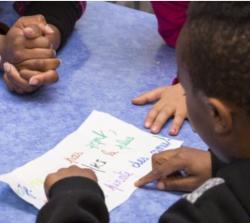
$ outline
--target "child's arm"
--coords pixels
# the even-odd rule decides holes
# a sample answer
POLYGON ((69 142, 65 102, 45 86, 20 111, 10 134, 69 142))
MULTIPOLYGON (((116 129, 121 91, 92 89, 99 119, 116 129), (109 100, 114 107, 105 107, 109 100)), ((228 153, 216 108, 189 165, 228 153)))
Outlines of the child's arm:
POLYGON ((66 223, 71 222, 86 223, 84 222, 93 223, 109 223, 109 215, 105 204, 103 192, 100 188, 97 183, 97 179, 93 171, 88 169, 82 169, 75 166, 71 166, 71 167, 59 170, 57 173, 51 174, 48 176, 45 182, 45 190, 49 200, 47 204, 39 211, 37 218, 37 223, 66 223))
POLYGON ((211 156, 210 152, 189 148, 178 148, 180 149, 169 150, 153 155, 152 160, 152 171, 142 178, 136 182, 136 186, 140 187, 155 180, 158 180, 157 188, 161 190, 184 191, 192 191, 195 189, 211 177, 211 156))
POLYGON ((212 178, 206 182, 200 187, 196 190, 190 194, 188 194, 183 197, 169 208, 160 218, 159 223, 210 223, 222 223, 245 222, 249 222, 249 217, 247 221, 242 211, 239 212, 239 204, 232 193, 227 187, 224 182, 222 178, 212 178), (240 214, 243 214, 241 219, 240 214), (236 216, 233 215, 237 212, 236 216))
POLYGON ((193 192, 185 195, 165 212, 161 217, 159 223, 225 223, 246 222, 250 222, 249 209, 250 205, 249 198, 249 166, 250 168, 249 160, 238 160, 220 168, 218 170, 215 177, 208 180, 193 192))
POLYGON ((180 32, 187 18, 187 16, 188 2, 178 1, 152 1, 152 7, 155 13, 156 17, 158 21, 158 29, 160 34, 164 40, 169 46, 174 47, 176 46, 176 43, 180 32))
MULTIPOLYGON (((175 83, 177 84, 167 87, 160 87, 145 93, 133 99, 132 103, 139 105, 143 105, 149 103, 156 102, 152 108, 148 113, 145 119, 145 127, 150 129, 152 133, 159 133, 162 128, 166 123, 169 119, 173 117, 173 122, 170 128, 169 133, 171 135, 177 135, 187 117, 185 98, 183 94, 184 90, 180 83, 175 83)), ((172 47, 175 47, 180 32, 185 22, 187 17, 186 12, 188 8, 188 2, 164 1, 152 1, 151 3, 157 19, 158 21, 158 29, 160 34, 167 44, 172 47)))

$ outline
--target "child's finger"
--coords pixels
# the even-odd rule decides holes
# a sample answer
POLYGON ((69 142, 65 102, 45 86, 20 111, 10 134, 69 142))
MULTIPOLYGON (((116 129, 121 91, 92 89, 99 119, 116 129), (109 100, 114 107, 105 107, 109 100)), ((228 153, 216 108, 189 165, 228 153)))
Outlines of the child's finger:
POLYGON ((23 86, 24 88, 27 82, 23 79, 20 76, 20 75, 16 69, 12 64, 6 62, 6 63, 3 64, 3 67, 6 75, 9 81, 10 81, 15 85, 22 88, 23 86))
POLYGON ((147 174, 141 178, 137 181, 136 181, 134 185, 137 187, 141 187, 151 182, 160 178, 161 177, 158 172, 156 172, 152 170, 153 171, 151 171, 147 174))
POLYGON ((174 117, 172 125, 169 132, 170 135, 175 136, 179 133, 179 131, 181 128, 186 118, 186 115, 181 113, 176 113, 174 117))
POLYGON ((44 16, 39 14, 37 15, 27 16, 23 16, 17 20, 18 21, 14 24, 18 27, 22 29, 25 27, 31 25, 29 24, 34 24, 38 25, 40 29, 41 29, 44 34, 53 34, 54 32, 52 28, 48 25, 46 20, 44 16))
POLYGON ((43 26, 47 25, 47 23, 45 17, 42 15, 38 14, 38 15, 27 16, 23 16, 19 18, 15 24, 16 26, 20 28, 24 28, 30 25, 31 24, 36 24, 43 25, 43 26))
POLYGON ((9 80, 6 74, 7 73, 4 73, 3 78, 6 84, 10 91, 14 91, 14 86, 13 85, 9 80))
POLYGON ((155 180, 160 180, 158 179, 164 178, 178 171, 184 170, 187 163, 180 157, 178 156, 173 156, 166 162, 161 165, 159 165, 146 175, 140 179, 134 184, 139 187, 140 187, 155 180))
POLYGON ((42 73, 39 71, 33 70, 23 69, 19 71, 21 77, 27 81, 29 81, 32 77, 37 75, 42 73))
POLYGON ((29 39, 25 41, 25 47, 29 49, 38 48, 52 48, 52 46, 51 42, 47 37, 43 36, 40 36, 34 39, 29 39))
POLYGON ((178 149, 171 149, 169 150, 163 151, 155 154, 151 157, 152 163, 152 168, 155 169, 167 162, 167 161, 177 154, 178 149))
POLYGON ((167 121, 167 120, 173 116, 173 111, 169 110, 171 109, 166 106, 163 106, 163 107, 157 115, 151 127, 151 132, 154 133, 158 133, 167 121))
POLYGON ((196 177, 192 176, 184 177, 181 176, 177 177, 168 177, 165 179, 160 180, 157 184, 157 188, 160 190, 177 191, 184 191, 189 192, 195 189, 196 189, 197 186, 196 177))
POLYGON ((9 80, 8 76, 5 72, 4 77, 5 83, 6 83, 10 91, 11 91, 15 92, 19 94, 23 94, 24 92, 21 88, 16 85, 13 81, 9 80))
POLYGON ((7 78, 12 84, 13 87, 16 92, 21 94, 27 92, 27 93, 30 92, 34 91, 34 88, 31 86, 29 84, 25 79, 21 78, 20 74, 19 73, 13 65, 9 63, 4 63, 3 67, 6 74, 7 78))
POLYGON ((144 104, 153 102, 159 99, 162 93, 165 88, 166 87, 161 87, 157 88, 151 91, 144 93, 137 97, 133 99, 132 98, 132 103, 138 105, 144 105, 144 104))
POLYGON ((15 56, 16 63, 20 63, 26 60, 33 59, 40 59, 55 58, 56 54, 56 51, 53 49, 48 49, 36 48, 34 49, 24 49, 21 51, 19 51, 15 52, 14 56, 15 56))
POLYGON ((165 104, 164 102, 160 101, 158 102, 151 108, 146 117, 144 123, 145 128, 151 128, 160 111, 161 111, 165 104))
POLYGON ((17 65, 17 66, 20 71, 22 77, 22 75, 23 71, 21 70, 25 70, 25 73, 27 73, 26 69, 27 70, 38 71, 44 72, 50 70, 56 70, 60 64, 60 60, 58 59, 52 58, 48 58, 50 59, 33 59, 27 60, 17 65))
POLYGON ((47 71, 43 73, 37 75, 33 77, 29 80, 29 84, 32 86, 39 86, 47 84, 51 84, 57 81, 59 77, 58 76, 57 72, 54 70, 51 70, 47 71))

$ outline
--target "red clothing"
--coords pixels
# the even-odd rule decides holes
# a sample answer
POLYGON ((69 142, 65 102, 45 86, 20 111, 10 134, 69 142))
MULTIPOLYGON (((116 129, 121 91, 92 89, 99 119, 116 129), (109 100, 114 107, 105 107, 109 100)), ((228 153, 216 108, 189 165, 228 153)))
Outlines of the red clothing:
POLYGON ((158 30, 160 34, 165 41, 169 46, 174 47, 176 46, 176 42, 181 29, 185 22, 187 17, 186 10, 187 12, 189 2, 177 1, 170 2, 162 1, 160 2, 151 2, 154 11, 158 21, 158 30))

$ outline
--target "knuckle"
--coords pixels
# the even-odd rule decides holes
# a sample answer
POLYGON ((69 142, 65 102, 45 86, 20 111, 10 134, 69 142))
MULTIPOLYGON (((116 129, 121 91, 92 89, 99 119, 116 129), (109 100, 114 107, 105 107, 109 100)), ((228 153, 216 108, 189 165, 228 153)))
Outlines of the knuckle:
POLYGON ((45 20, 46 21, 44 16, 42 14, 38 14, 37 16, 36 14, 36 17, 39 23, 40 22, 44 22, 45 24, 45 20))
POLYGON ((38 67, 40 69, 44 68, 46 65, 45 61, 40 59, 38 59, 37 61, 36 59, 35 66, 38 67))
POLYGON ((151 118, 156 118, 154 117, 158 114, 159 110, 157 107, 153 107, 148 114, 148 118, 153 119, 151 118))
POLYGON ((56 173, 51 173, 47 175, 46 180, 47 180, 51 179, 54 175, 56 173))
POLYGON ((177 189, 177 185, 178 186, 176 182, 175 181, 171 181, 165 180, 164 183, 166 189, 171 190, 177 189))
POLYGON ((171 116, 173 113, 173 111, 172 111, 167 107, 165 105, 161 112, 163 114, 161 115, 167 116, 171 116))
POLYGON ((56 172, 60 173, 58 172, 63 172, 68 168, 62 167, 64 168, 61 168, 56 172))
POLYGON ((21 60, 22 56, 22 54, 20 50, 15 50, 13 53, 14 60, 16 61, 17 60, 21 60))
POLYGON ((74 169, 78 169, 78 166, 74 164, 75 165, 70 166, 70 168, 74 169))
POLYGON ((56 54, 54 49, 50 49, 46 52, 48 53, 48 57, 51 58, 55 58, 56 54))
POLYGON ((159 154, 156 154, 152 155, 152 156, 151 160, 152 158, 152 162, 154 162, 154 163, 158 161, 159 157, 159 154))
POLYGON ((184 113, 179 112, 175 114, 175 117, 179 120, 183 120, 185 118, 186 114, 184 113))
POLYGON ((13 41, 13 47, 15 48, 20 47, 21 39, 20 37, 16 37, 13 41))
POLYGON ((23 22, 22 21, 27 19, 29 17, 25 16, 20 17, 16 22, 17 23, 23 22))
POLYGON ((180 149, 177 149, 177 152, 176 157, 181 160, 185 160, 186 158, 186 149, 182 148, 178 148, 180 149))

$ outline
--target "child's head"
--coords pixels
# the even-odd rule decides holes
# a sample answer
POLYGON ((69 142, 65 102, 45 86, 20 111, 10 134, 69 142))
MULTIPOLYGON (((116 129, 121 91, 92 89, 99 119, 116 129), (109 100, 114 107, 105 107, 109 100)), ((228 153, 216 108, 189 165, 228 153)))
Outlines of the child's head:
POLYGON ((186 92, 187 98, 187 106, 189 118, 195 129, 216 154, 223 160, 227 161, 236 158, 250 158, 250 70, 250 3, 220 2, 195 2, 190 5, 187 23, 180 34, 177 47, 177 56, 178 72, 179 78, 186 92))

